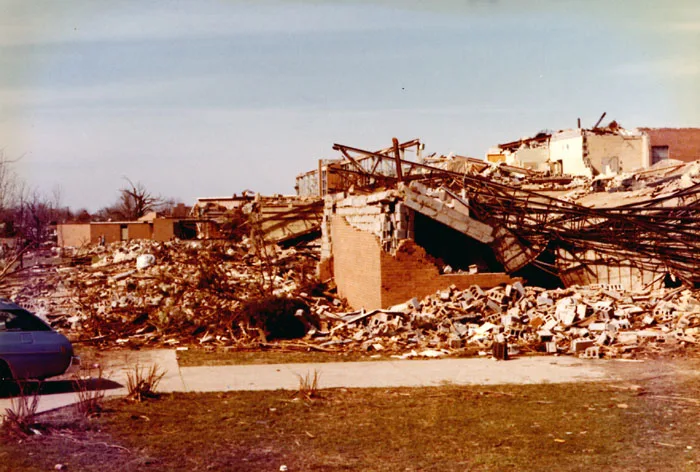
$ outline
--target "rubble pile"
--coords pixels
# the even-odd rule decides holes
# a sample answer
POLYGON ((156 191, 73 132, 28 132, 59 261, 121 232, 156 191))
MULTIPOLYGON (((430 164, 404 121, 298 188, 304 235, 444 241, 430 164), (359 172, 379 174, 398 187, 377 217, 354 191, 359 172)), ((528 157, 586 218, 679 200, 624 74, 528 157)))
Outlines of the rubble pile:
POLYGON ((28 279, 10 291, 10 298, 48 318, 53 325, 72 333, 79 339, 114 342, 118 344, 172 344, 199 342, 244 343, 265 335, 242 321, 239 315, 249 301, 267 297, 292 297, 301 299, 315 310, 339 302, 320 294, 312 279, 316 258, 312 250, 280 249, 272 244, 263 252, 257 250, 245 239, 239 243, 192 241, 176 241, 161 243, 145 240, 111 244, 107 247, 93 246, 76 255, 72 260, 94 260, 93 264, 31 269, 28 279))
POLYGON ((696 348, 700 340, 700 294, 686 289, 666 289, 650 292, 628 293, 617 287, 596 286, 549 290, 515 284, 483 291, 477 285, 461 292, 453 287, 421 300, 415 299, 391 309, 349 313, 339 316, 337 324, 324 332, 310 332, 309 336, 322 347, 341 346, 345 349, 394 353, 404 353, 403 357, 420 355, 433 356, 464 351, 488 352, 499 333, 507 340, 511 353, 522 352, 570 353, 588 358, 609 357, 633 358, 640 352, 648 354, 684 347, 696 348))
MULTIPOLYGON (((338 352, 356 351, 403 357, 488 353, 497 338, 506 338, 511 355, 519 351, 577 355, 584 357, 629 357, 697 348, 700 341, 700 292, 684 288, 627 292, 620 286, 603 285, 550 290, 516 283, 483 291, 478 285, 462 291, 453 286, 420 300, 416 298, 386 310, 347 312, 345 304, 309 281, 317 256, 308 250, 282 249, 272 245, 263 253, 257 252, 246 238, 240 243, 177 241, 163 243, 144 241, 89 247, 69 259, 74 265, 30 267, 19 284, 4 286, 11 299, 48 318, 53 325, 72 334, 73 339, 121 345, 197 345, 251 348, 267 342, 266 334, 241 314, 270 297, 280 296, 299 301, 293 308, 309 330, 299 344, 309 349, 338 352), (303 305, 305 313, 297 313, 303 305)), ((280 340, 278 347, 289 346, 280 340)))

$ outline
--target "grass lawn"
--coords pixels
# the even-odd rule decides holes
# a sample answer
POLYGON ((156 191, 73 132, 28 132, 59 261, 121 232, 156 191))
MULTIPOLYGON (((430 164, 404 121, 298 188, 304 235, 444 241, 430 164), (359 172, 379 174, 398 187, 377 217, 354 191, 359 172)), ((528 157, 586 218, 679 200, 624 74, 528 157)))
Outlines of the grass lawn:
POLYGON ((359 352, 340 352, 336 353, 330 352, 291 350, 286 351, 278 350, 272 350, 238 351, 217 349, 213 350, 191 348, 186 351, 177 351, 179 365, 184 367, 197 366, 269 364, 296 363, 348 362, 357 361, 391 360, 389 355, 374 356, 359 352))
POLYGON ((319 391, 319 398, 298 398, 288 391, 205 394, 169 394, 141 404, 120 400, 110 401, 101 417, 60 429, 61 419, 46 420, 60 423, 54 430, 18 441, 9 437, 0 442, 0 470, 52 470, 56 464, 66 464, 66 470, 151 470, 202 471, 206 470, 277 471, 285 464, 289 471, 543 471, 653 471, 700 471, 700 379, 693 375, 676 377, 663 376, 637 383, 602 384, 596 383, 488 387, 484 386, 374 389, 336 389, 319 391))
MULTIPOLYGON (((393 360, 391 352, 325 352, 312 350, 292 349, 285 349, 282 344, 280 349, 272 350, 239 351, 222 349, 206 349, 191 347, 185 351, 177 351, 179 365, 184 367, 197 366, 237 365, 304 363, 348 362, 369 361, 380 361, 393 360)), ((454 357, 478 357, 478 349, 466 349, 452 356, 454 357)), ((418 356, 414 359, 426 359, 418 356)))

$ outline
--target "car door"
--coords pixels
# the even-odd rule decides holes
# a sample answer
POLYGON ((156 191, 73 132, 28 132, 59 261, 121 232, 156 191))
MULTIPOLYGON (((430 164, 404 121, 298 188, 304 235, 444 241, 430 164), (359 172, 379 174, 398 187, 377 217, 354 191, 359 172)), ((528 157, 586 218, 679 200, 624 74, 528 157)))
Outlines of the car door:
POLYGON ((15 378, 24 378, 29 377, 33 369, 32 366, 39 362, 39 356, 37 356, 33 349, 34 339, 31 332, 23 332, 18 325, 17 315, 9 311, 0 311, 0 359, 3 359, 9 366, 15 378))
POLYGON ((20 309, 0 310, 0 357, 7 362, 15 378, 43 378, 62 373, 69 364, 71 352, 64 337, 53 330, 42 321, 27 311, 20 309))

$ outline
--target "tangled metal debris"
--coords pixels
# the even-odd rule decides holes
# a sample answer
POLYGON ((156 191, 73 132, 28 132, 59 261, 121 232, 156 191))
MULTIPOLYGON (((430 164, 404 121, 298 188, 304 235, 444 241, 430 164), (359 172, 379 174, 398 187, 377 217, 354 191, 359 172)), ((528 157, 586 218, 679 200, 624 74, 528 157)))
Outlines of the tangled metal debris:
POLYGON ((700 281, 700 262, 695 256, 700 248, 700 219, 697 212, 700 207, 700 162, 693 163, 592 181, 580 180, 575 183, 580 193, 579 198, 558 198, 548 189, 562 189, 560 180, 553 180, 554 186, 547 186, 544 174, 503 165, 490 165, 467 158, 460 158, 464 168, 459 171, 449 170, 451 159, 442 159, 440 167, 403 160, 398 151, 392 156, 335 143, 334 147, 348 157, 353 153, 380 161, 393 161, 397 168, 388 174, 375 174, 366 170, 353 183, 354 190, 373 189, 379 184, 392 186, 403 182, 413 189, 419 180, 421 186, 434 189, 443 189, 458 197, 475 220, 509 232, 515 237, 522 253, 516 264, 509 268, 511 244, 494 246, 495 254, 509 271, 514 271, 531 262, 559 275, 568 284, 586 284, 599 280, 599 267, 621 266, 625 273, 607 282, 622 283, 628 288, 660 287, 667 272, 692 287, 700 281), (546 266, 536 257, 545 251, 554 254, 557 261, 554 266, 546 266), (603 204, 584 198, 602 187, 607 190, 603 204))

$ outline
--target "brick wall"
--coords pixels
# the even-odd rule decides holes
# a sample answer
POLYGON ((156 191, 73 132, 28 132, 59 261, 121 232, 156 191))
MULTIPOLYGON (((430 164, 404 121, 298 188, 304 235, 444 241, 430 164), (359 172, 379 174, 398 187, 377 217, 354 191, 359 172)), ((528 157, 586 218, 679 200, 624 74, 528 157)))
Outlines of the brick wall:
POLYGON ((128 240, 137 239, 151 239, 152 235, 152 229, 150 224, 146 223, 128 223, 128 240))
POLYGON ((479 285, 484 288, 490 288, 505 283, 510 283, 514 280, 505 273, 452 274, 441 275, 433 259, 426 253, 424 249, 411 240, 405 240, 400 243, 395 255, 381 252, 381 305, 372 308, 387 307, 402 303, 414 297, 421 299, 426 296, 454 285, 462 291, 472 285, 479 285))
POLYGON ((57 229, 58 245, 61 247, 80 247, 90 242, 90 223, 84 223, 82 224, 61 224, 57 225, 57 229))
POLYGON ((640 130, 646 133, 649 138, 649 146, 668 146, 669 150, 668 158, 688 162, 694 161, 700 158, 700 128, 640 128, 640 130))
POLYGON ((370 233, 361 231, 350 226, 342 216, 334 215, 331 219, 331 238, 333 242, 333 271, 339 295, 347 300, 352 307, 358 309, 362 308, 369 309, 378 308, 382 306, 381 298, 380 245, 377 237, 370 233))
POLYGON ((121 232, 119 223, 91 223, 90 228, 90 239, 91 243, 95 244, 99 243, 100 237, 105 236, 105 243, 108 244, 113 242, 117 242, 121 240, 121 232))
POLYGON ((170 241, 174 236, 174 225, 176 220, 160 218, 153 219, 153 224, 152 239, 156 241, 162 241, 160 242, 170 241))

